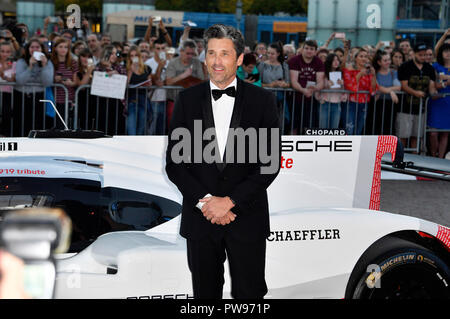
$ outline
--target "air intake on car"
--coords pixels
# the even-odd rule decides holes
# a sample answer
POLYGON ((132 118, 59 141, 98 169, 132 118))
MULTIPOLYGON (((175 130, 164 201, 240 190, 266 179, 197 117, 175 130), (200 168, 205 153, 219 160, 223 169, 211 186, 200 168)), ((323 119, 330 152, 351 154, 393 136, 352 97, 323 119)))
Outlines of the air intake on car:
POLYGON ((30 138, 67 138, 88 139, 101 138, 112 137, 107 135, 103 132, 95 130, 65 130, 53 129, 51 130, 31 130, 28 136, 30 138))

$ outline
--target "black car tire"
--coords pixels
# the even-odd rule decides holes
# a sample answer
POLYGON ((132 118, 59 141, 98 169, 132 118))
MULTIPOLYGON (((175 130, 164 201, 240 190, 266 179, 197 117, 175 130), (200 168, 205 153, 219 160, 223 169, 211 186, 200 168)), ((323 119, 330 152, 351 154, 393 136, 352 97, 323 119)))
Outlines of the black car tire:
POLYGON ((403 239, 392 237, 390 239, 389 248, 383 252, 378 251, 376 256, 369 262, 365 264, 366 271, 361 274, 353 291, 352 298, 357 299, 450 299, 450 274, 449 265, 439 256, 427 248, 403 239))

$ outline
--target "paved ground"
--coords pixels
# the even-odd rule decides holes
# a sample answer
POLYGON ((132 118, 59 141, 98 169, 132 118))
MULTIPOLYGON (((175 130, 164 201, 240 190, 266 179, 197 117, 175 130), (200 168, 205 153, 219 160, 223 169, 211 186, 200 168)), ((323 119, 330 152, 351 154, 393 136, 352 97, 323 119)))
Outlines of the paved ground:
POLYGON ((392 180, 382 180, 381 185, 381 210, 393 213, 397 213, 405 215, 417 217, 437 223, 445 226, 450 227, 450 182, 442 181, 426 181, 392 180))

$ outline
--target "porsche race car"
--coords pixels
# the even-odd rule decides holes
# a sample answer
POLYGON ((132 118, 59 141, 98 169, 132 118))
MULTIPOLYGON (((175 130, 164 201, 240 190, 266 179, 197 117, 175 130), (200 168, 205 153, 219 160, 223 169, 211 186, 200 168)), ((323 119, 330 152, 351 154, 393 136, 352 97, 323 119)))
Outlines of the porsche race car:
MULTIPOLYGON (((380 211, 381 166, 397 158, 397 138, 389 136, 283 136, 281 172, 268 190, 271 232, 267 240, 266 266, 267 298, 356 298, 360 299, 433 298, 450 298, 450 230, 445 226, 417 218, 380 211)), ((182 198, 178 190, 168 179, 164 171, 167 137, 149 136, 125 136, 90 138, 4 138, 0 143, 0 215, 12 209, 43 206, 63 208, 71 218, 73 226, 70 252, 57 256, 55 298, 172 298, 177 299, 192 298, 191 278, 187 263, 185 239, 178 235, 182 198)), ((225 267, 224 297, 230 297, 229 269, 225 267)))

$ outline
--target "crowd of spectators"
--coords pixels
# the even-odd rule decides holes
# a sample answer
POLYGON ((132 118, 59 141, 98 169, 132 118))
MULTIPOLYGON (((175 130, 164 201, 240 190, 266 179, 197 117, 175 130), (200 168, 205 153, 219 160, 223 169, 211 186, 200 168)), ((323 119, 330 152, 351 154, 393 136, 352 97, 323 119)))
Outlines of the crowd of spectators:
MULTIPOLYGON (((45 18, 43 28, 30 37, 26 24, 7 23, 0 31, 0 82, 16 82, 14 86, 0 85, 2 111, 1 134, 5 136, 23 136, 31 129, 62 128, 53 111, 40 105, 39 100, 49 97, 55 101, 57 112, 77 118, 79 127, 83 129, 98 129, 110 134, 164 134, 173 109, 176 92, 172 86, 187 87, 208 79, 205 64, 205 45, 200 38, 190 38, 190 27, 186 26, 178 44, 174 44, 161 20, 157 26, 157 36, 152 33, 153 21, 151 17, 144 38, 134 41, 116 42, 107 34, 92 33, 85 19, 80 30, 64 29, 63 20, 52 26, 53 31, 48 33, 51 18, 45 18), (110 76, 117 74, 128 76, 128 89, 124 100, 99 98, 81 90, 76 98, 77 88, 90 85, 95 71, 104 71, 110 76), (67 111, 65 102, 66 94, 70 103, 67 111), (57 83, 56 89, 50 89, 57 83)), ((450 130, 450 94, 447 84, 450 77, 450 31, 447 30, 434 48, 417 42, 413 47, 408 39, 402 39, 397 43, 380 42, 375 47, 368 45, 360 47, 354 46, 340 33, 335 33, 320 47, 315 40, 308 39, 297 48, 293 44, 273 43, 256 43, 245 48, 243 63, 237 70, 237 76, 244 81, 273 90, 278 100, 286 134, 302 134, 305 128, 343 129, 349 134, 390 134, 398 136, 405 145, 416 148, 420 127, 423 134, 426 124, 429 130, 428 149, 432 156, 444 157, 448 147, 448 134, 450 130), (337 49, 328 49, 332 41, 338 41, 337 49)))

